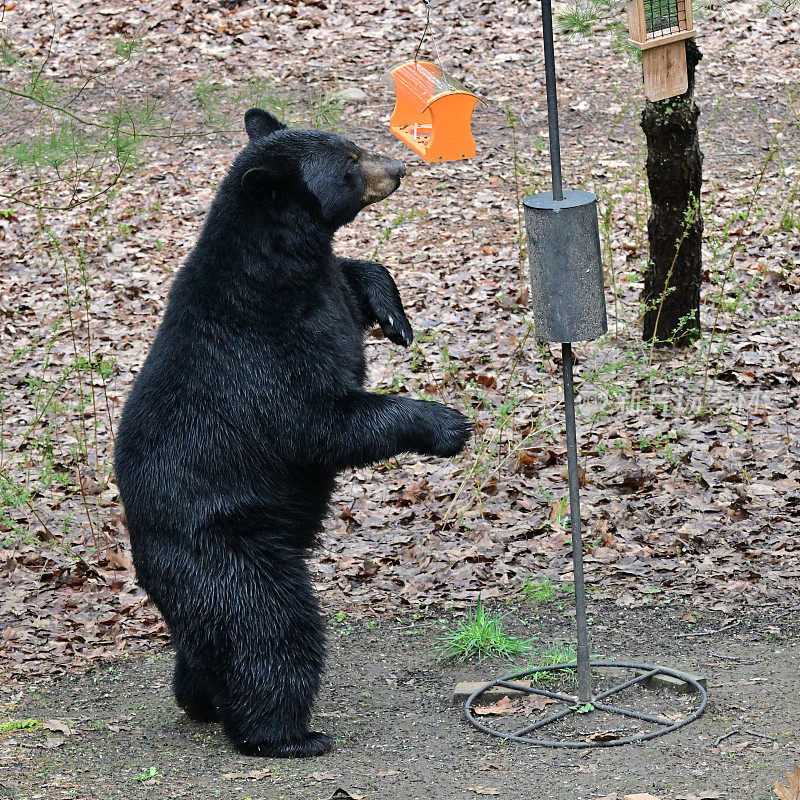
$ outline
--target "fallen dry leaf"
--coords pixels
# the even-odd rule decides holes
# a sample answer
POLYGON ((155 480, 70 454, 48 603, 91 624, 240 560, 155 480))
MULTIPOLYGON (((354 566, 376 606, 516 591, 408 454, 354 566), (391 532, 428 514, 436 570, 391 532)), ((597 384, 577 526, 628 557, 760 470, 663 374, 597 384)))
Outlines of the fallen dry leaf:
POLYGON ((631 794, 623 796, 623 800, 658 800, 660 799, 651 794, 645 793, 639 793, 635 794, 631 794))
POLYGON ((55 737, 53 738, 47 738, 44 745, 45 749, 54 749, 63 746, 65 742, 65 737, 55 737))
POLYGON ((223 778, 230 780, 237 780, 241 779, 254 780, 261 780, 273 776, 273 771, 268 768, 242 773, 227 773, 223 774, 223 778))
POLYGON ((787 785, 784 785, 778 782, 775 783, 775 792, 780 800, 800 800, 800 766, 796 765, 792 771, 786 773, 787 785))
POLYGON ((623 737, 625 734, 618 731, 605 731, 595 733, 588 737, 590 740, 603 742, 608 741, 614 741, 623 737))
POLYGON ((532 694, 525 698, 522 708, 521 707, 522 712, 525 716, 529 716, 535 712, 540 712, 545 710, 547 706, 558 703, 560 701, 541 695, 532 694))
POLYGON ((474 714, 481 716, 495 715, 519 713, 524 709, 520 706, 514 706, 509 696, 506 695, 495 703, 487 706, 478 707, 474 708, 474 714))
POLYGON ((496 788, 480 786, 475 786, 473 787, 466 787, 468 791, 471 791, 479 795, 490 795, 495 796, 500 794, 500 791, 496 788))
POLYGON ((52 719, 44 722, 42 726, 45 729, 57 733, 63 734, 64 736, 68 736, 72 735, 73 731, 67 724, 58 720, 52 719))

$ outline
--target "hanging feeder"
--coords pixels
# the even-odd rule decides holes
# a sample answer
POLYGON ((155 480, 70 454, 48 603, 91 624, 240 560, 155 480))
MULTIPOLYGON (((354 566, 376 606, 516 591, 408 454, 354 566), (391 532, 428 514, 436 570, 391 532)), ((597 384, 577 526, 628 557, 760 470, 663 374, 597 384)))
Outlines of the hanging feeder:
POLYGON ((645 93, 648 100, 655 102, 685 93, 688 88, 687 66, 684 40, 696 36, 693 21, 691 0, 629 0, 627 6, 630 43, 642 51, 642 63, 645 93))
POLYGON ((390 121, 390 129, 393 134, 427 162, 444 161, 473 158, 476 154, 476 146, 471 130, 471 116, 478 97, 464 87, 437 64, 432 62, 414 60, 396 66, 389 71, 395 88, 396 102, 390 121))

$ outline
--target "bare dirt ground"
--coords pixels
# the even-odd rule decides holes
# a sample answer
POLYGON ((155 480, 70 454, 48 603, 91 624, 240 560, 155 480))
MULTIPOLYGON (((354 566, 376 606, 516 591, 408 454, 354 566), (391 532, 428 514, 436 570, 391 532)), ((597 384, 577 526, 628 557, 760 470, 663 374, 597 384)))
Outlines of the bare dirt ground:
MULTIPOLYGON (((330 797, 338 785, 367 799, 491 796, 568 800, 650 791, 663 800, 691 796, 759 800, 798 758, 797 613, 800 594, 799 495, 800 163, 800 24, 795 17, 762 15, 756 2, 713 4, 701 25, 703 57, 697 88, 705 163, 704 339, 693 351, 653 352, 639 341, 639 294, 647 249, 639 68, 612 53, 607 33, 592 40, 558 38, 566 183, 598 193, 608 290, 610 334, 578 350, 578 408, 589 584, 595 617, 595 651, 696 667, 710 673, 711 704, 704 720, 658 744, 579 755, 501 746, 471 732, 447 699, 456 678, 486 676, 486 668, 437 666, 432 650, 441 608, 456 616, 477 599, 514 600, 526 579, 570 580, 558 352, 532 343, 516 197, 545 188, 549 180, 538 2, 443 2, 437 6, 438 43, 446 66, 488 101, 474 116, 479 157, 469 162, 424 166, 386 132, 391 93, 378 81, 383 70, 411 54, 424 25, 421 9, 405 3, 320 0, 246 5, 232 11, 207 3, 76 2, 50 7, 8 3, 3 30, 26 57, 44 59, 56 21, 57 41, 43 74, 74 87, 108 58, 115 39, 141 35, 146 47, 132 62, 81 92, 74 111, 100 115, 120 97, 132 104, 154 97, 169 126, 140 153, 140 167, 94 205, 36 213, 24 168, 3 162, 0 292, 1 391, 0 518, 0 718, 62 721, 69 730, 0 733, 0 792, 14 798, 330 797), (170 655, 163 623, 134 582, 110 461, 114 421, 153 335, 172 275, 190 248, 216 184, 244 139, 240 112, 268 96, 289 104, 290 115, 343 88, 362 88, 368 99, 344 105, 337 127, 360 143, 407 160, 410 172, 402 190, 342 232, 338 252, 379 258, 395 273, 418 339, 409 352, 369 339, 372 387, 439 398, 468 410, 478 429, 471 452, 450 463, 408 457, 344 477, 313 567, 324 608, 331 617, 331 664, 317 724, 335 733, 338 750, 323 760, 295 765, 237 758, 216 731, 185 723, 169 698, 170 655), (188 137, 205 114, 209 91, 231 125, 222 132, 188 137), (716 738, 736 726, 774 737, 735 736, 714 747, 716 738), (678 634, 725 627, 731 619, 741 624, 716 636, 678 638, 678 634), (267 769, 261 779, 224 776, 267 769)), ((542 640, 572 638, 564 612, 512 607, 508 623, 542 640)), ((3 138, 15 144, 41 122, 41 109, 23 101, 4 112, 3 138)), ((22 92, 26 83, 3 61, 1 77, 22 92)))
MULTIPOLYGON (((48 686, 30 686, 14 707, 14 716, 48 719, 50 729, 8 735, 0 767, 0 797, 111 800, 131 798, 194 798, 326 800, 340 787, 352 796, 388 800, 446 800, 486 796, 548 800, 615 800, 628 793, 647 792, 664 799, 753 800, 770 797, 772 785, 788 765, 799 761, 800 631, 795 620, 774 624, 746 618, 719 634, 701 634, 730 625, 730 619, 718 614, 702 615, 693 626, 681 621, 682 609, 669 606, 623 612, 606 604, 595 614, 593 653, 696 670, 708 678, 711 699, 705 716, 690 726, 647 744, 579 752, 506 745, 467 726, 461 709, 449 703, 455 681, 486 679, 513 671, 512 666, 496 662, 451 667, 437 663, 433 647, 441 626, 436 618, 386 620, 368 629, 363 622, 331 623, 329 668, 314 724, 335 736, 335 752, 316 760, 291 762, 241 757, 229 749, 218 727, 192 723, 175 707, 170 694, 172 655, 165 651, 120 661, 87 675, 67 678, 48 686), (736 728, 742 732, 715 743, 736 728)), ((509 630, 546 641, 571 639, 573 621, 554 603, 514 607, 511 616, 528 624, 512 624, 509 630)), ((665 711, 679 711, 681 696, 669 695, 658 699, 665 711)))

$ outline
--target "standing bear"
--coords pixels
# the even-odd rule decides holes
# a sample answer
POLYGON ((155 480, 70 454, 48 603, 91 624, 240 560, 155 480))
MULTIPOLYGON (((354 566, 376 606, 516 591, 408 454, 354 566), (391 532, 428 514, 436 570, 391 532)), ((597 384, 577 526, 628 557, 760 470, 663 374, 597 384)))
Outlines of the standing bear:
POLYGON ((332 237, 366 206, 390 196, 406 172, 401 162, 370 154, 343 137, 326 132, 288 129, 266 111, 251 108, 244 117, 249 140, 218 189, 195 247, 175 279, 157 336, 126 402, 116 440, 115 471, 129 529, 137 579, 166 618, 177 651, 173 687, 178 705, 198 721, 220 720, 229 739, 242 754, 279 757, 314 756, 330 750, 330 737, 308 729, 311 707, 319 686, 324 656, 323 626, 305 560, 322 526, 337 473, 411 452, 448 458, 463 450, 472 427, 462 414, 441 404, 365 391, 364 333, 377 322, 391 341, 408 346, 413 335, 393 279, 383 265, 333 256, 332 237))

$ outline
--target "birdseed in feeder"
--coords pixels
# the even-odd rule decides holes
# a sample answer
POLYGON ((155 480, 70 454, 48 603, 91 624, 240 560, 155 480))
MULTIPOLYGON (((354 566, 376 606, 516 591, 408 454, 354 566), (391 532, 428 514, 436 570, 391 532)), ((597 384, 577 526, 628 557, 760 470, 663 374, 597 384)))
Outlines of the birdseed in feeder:
POLYGON ((646 30, 648 39, 654 39, 670 35, 687 29, 687 15, 686 0, 645 0, 644 6, 646 30))

